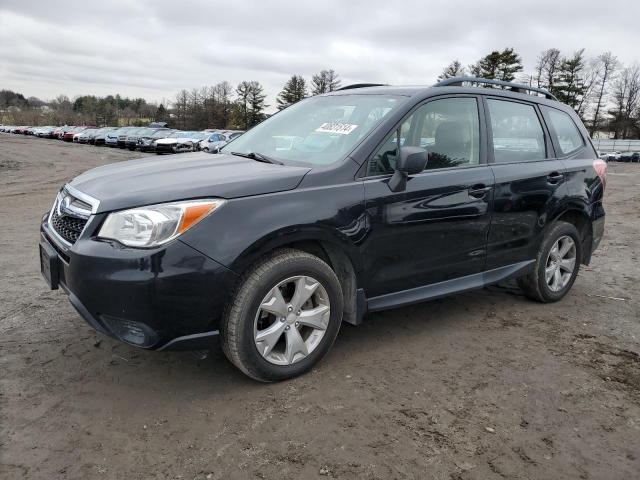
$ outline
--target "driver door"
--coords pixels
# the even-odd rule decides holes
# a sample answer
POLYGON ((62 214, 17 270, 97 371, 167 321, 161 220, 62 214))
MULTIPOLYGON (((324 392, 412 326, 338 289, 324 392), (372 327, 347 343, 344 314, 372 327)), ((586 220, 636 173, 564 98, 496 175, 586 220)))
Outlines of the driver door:
POLYGON ((371 229, 365 245, 365 265, 367 276, 366 294, 369 298, 468 276, 483 271, 485 264, 494 176, 485 159, 484 125, 480 115, 480 100, 475 96, 455 96, 435 99, 421 106, 402 123, 399 135, 394 131, 371 159, 368 175, 364 182, 366 207, 371 229), (419 146, 427 149, 429 160, 423 173, 409 177, 405 191, 393 193, 387 184, 395 166, 398 142, 403 146, 419 146))

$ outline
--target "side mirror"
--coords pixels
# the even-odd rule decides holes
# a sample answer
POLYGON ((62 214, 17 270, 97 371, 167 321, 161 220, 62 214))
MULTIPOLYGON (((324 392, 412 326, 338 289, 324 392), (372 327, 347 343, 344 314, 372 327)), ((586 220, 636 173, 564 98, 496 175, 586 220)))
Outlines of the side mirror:
POLYGON ((393 175, 389 181, 388 185, 392 192, 398 192, 406 189, 406 183, 409 175, 414 175, 423 171, 426 166, 428 158, 428 154, 426 150, 420 147, 408 147, 400 147, 399 155, 396 164, 396 169, 393 175))

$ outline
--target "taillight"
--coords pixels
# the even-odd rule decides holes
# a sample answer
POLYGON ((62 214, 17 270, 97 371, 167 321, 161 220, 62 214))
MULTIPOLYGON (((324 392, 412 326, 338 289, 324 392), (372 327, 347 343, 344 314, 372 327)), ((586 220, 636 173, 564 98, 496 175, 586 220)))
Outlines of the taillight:
POLYGON ((600 159, 598 159, 593 161, 593 167, 602 182, 603 186, 603 191, 606 186, 607 163, 600 159))

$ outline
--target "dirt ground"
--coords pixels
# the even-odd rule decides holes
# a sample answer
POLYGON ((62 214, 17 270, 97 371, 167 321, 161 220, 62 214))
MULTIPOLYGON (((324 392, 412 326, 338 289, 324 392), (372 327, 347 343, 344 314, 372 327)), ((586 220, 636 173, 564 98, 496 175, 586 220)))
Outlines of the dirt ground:
POLYGON ((58 188, 73 176, 93 166, 140 156, 129 152, 0 133, 0 449, 0 479, 277 479, 320 478, 361 479, 632 479, 640 476, 640 252, 640 164, 610 164, 606 196, 607 234, 590 267, 583 268, 571 293, 560 304, 542 305, 526 300, 513 285, 505 285, 392 311, 369 315, 362 327, 344 326, 332 351, 312 373, 292 381, 264 385, 248 379, 229 364, 216 344, 211 357, 202 361, 187 353, 157 353, 138 350, 96 334, 75 312, 61 291, 50 292, 40 276, 37 250, 39 220, 51 204, 58 188))

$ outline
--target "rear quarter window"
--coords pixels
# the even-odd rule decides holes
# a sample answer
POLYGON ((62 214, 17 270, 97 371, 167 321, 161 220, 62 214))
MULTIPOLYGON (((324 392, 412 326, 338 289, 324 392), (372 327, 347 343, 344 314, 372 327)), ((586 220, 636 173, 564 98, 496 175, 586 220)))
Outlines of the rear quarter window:
POLYGON ((578 128, 572 118, 565 112, 552 108, 545 108, 546 113, 552 128, 552 135, 554 136, 560 152, 564 156, 569 155, 584 147, 584 140, 578 128))

